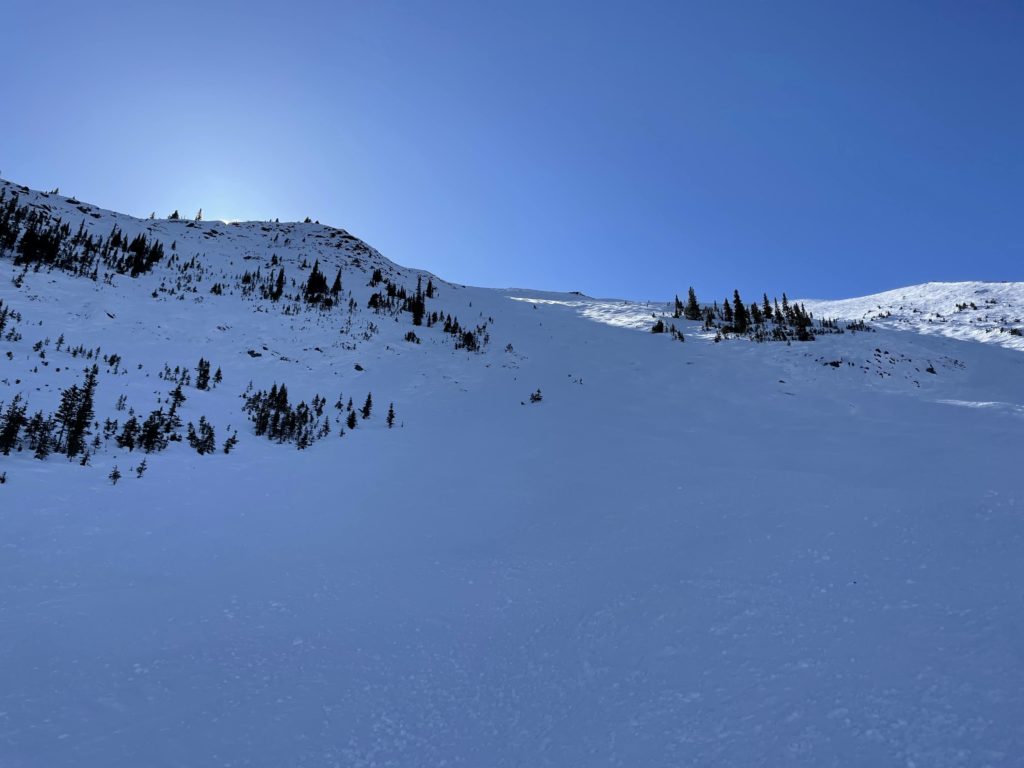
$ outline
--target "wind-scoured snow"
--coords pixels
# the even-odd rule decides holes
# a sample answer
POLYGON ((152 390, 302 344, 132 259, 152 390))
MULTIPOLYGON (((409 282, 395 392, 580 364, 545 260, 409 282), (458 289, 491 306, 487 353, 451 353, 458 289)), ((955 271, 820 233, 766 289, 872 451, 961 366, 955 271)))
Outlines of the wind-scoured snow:
POLYGON ((1024 352, 1024 290, 1021 283, 965 282, 934 282, 889 291, 859 298, 834 301, 808 300, 804 302, 808 309, 817 315, 852 320, 866 320, 878 326, 910 330, 925 334, 937 334, 956 339, 994 343, 1024 352))
POLYGON ((205 766, 1014 766, 1024 753, 1024 480, 1024 359, 1010 334, 981 326, 1018 327, 1024 284, 932 284, 845 302, 805 302, 814 315, 866 320, 874 330, 827 335, 803 344, 715 341, 698 323, 672 319, 687 341, 647 332, 666 306, 532 291, 468 288, 440 281, 432 307, 457 315, 466 327, 487 322, 489 341, 479 353, 456 348, 440 328, 416 328, 421 344, 406 342, 410 320, 367 311, 371 270, 379 267, 408 289, 428 273, 404 269, 335 229, 309 224, 144 221, 30 192, 35 200, 106 233, 115 219, 127 232, 150 231, 207 270, 196 291, 169 293, 170 271, 95 282, 57 272, 26 272, 0 257, 0 299, 21 312, 20 341, 0 341, 0 401, 21 392, 34 407, 54 408, 61 389, 80 379, 84 361, 35 342, 59 337, 121 355, 120 373, 99 376, 97 419, 115 416, 119 395, 146 411, 169 392, 160 370, 206 357, 225 377, 211 392, 185 388, 184 421, 205 415, 222 438, 237 428, 240 442, 230 454, 198 455, 183 442, 148 457, 107 445, 84 467, 57 456, 0 455, 0 460, 0 713, 0 766, 24 767, 205 766), (342 437, 332 433, 303 451, 254 436, 239 398, 251 380, 258 388, 285 381, 296 398, 374 395, 375 415, 342 437), (359 311, 283 313, 269 302, 209 293, 210 284, 269 263, 272 252, 296 279, 317 258, 330 280, 337 268, 359 311), (398 416, 392 430, 382 420, 390 401, 398 416), (106 478, 114 463, 125 473, 116 486, 106 478), (141 480, 131 469, 144 457, 149 466, 141 480))

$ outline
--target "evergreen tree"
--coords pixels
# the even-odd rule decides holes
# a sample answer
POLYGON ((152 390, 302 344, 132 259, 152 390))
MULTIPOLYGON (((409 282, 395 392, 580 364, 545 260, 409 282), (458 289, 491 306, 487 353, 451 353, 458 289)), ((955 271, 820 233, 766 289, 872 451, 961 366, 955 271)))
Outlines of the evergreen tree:
POLYGON ((216 449, 214 428, 206 421, 205 416, 201 416, 199 422, 198 431, 190 421, 187 430, 187 438, 190 446, 200 455, 204 455, 209 453, 213 453, 216 449))
POLYGON ((110 473, 108 477, 113 485, 116 485, 122 476, 116 465, 115 465, 110 473))
POLYGON ((749 326, 749 314, 739 295, 738 290, 734 290, 733 307, 733 325, 736 332, 741 334, 746 332, 749 326))
POLYGON ((54 415, 54 421, 60 427, 55 439, 55 448, 64 451, 67 444, 66 439, 74 421, 78 407, 80 395, 80 389, 74 384, 61 392, 61 399, 57 410, 54 415))
POLYGON ((392 428, 395 420, 395 415, 394 410, 393 403, 389 404, 389 408, 387 416, 386 421, 388 428, 392 428))
POLYGON ((282 297, 285 285, 285 279, 284 268, 281 266, 276 279, 275 286, 271 294, 271 300, 276 301, 282 297))
POLYGON ((37 411, 26 427, 25 432, 30 448, 34 449, 34 457, 41 460, 45 459, 50 453, 51 448, 53 424, 51 419, 46 418, 41 411, 37 411))
POLYGON ((135 416, 131 416, 124 424, 121 434, 115 438, 116 444, 122 448, 126 448, 130 451, 134 450, 140 432, 140 428, 138 420, 135 416))
POLYGON ((304 298, 309 302, 314 303, 320 301, 328 291, 328 285, 325 277, 319 268, 319 261, 316 260, 311 273, 304 287, 303 292, 304 298))
POLYGON ((157 452, 167 448, 168 440, 164 426, 166 419, 162 409, 157 409, 148 416, 141 426, 137 445, 147 453, 157 452))
POLYGON ((200 358, 197 367, 196 388, 202 390, 208 390, 209 388, 211 363, 203 358, 200 358))
POLYGON ((363 406, 360 411, 362 419, 366 420, 370 418, 371 413, 372 409, 372 394, 368 393, 366 400, 363 406))
POLYGON ((86 437, 90 434, 89 427, 94 415, 94 395, 97 384, 98 368, 95 364, 86 373, 85 380, 79 394, 71 424, 69 425, 66 449, 67 457, 72 458, 85 450, 86 437))
POLYGON ((701 309, 696 296, 694 288, 690 286, 688 293, 688 298, 686 306, 683 312, 685 318, 692 321, 700 320, 702 316, 701 309))
POLYGON ((350 431, 355 429, 357 424, 357 419, 356 412, 353 410, 348 413, 348 416, 346 422, 347 426, 350 431))
POLYGON ((22 404, 22 395, 17 394, 0 418, 0 451, 5 455, 9 455, 10 451, 17 445, 19 433, 25 422, 25 416, 26 406, 22 404))

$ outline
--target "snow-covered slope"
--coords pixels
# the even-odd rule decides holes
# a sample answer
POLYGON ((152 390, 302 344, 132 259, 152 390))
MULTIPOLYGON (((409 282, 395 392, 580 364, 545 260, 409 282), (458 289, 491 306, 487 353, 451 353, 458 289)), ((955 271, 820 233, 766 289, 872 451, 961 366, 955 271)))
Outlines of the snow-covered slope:
POLYGON ((818 315, 851 320, 864 320, 879 326, 947 336, 951 338, 997 343, 1024 352, 1024 292, 1020 283, 954 282, 950 283, 931 283, 903 288, 859 298, 836 301, 805 301, 807 308, 818 315))
POLYGON ((1024 284, 929 285, 847 302, 804 304, 816 317, 888 317, 805 343, 753 343, 668 314, 670 307, 533 291, 468 288, 396 265, 343 231, 310 224, 142 221, 25 190, 21 197, 105 238, 113 226, 165 243, 165 257, 138 277, 99 269, 97 279, 15 265, 11 254, 0 255, 0 300, 17 313, 0 342, 0 401, 21 394, 33 410, 52 411, 86 366, 98 361, 94 435, 103 436, 103 421, 164 409, 184 369, 182 426, 205 417, 216 431, 217 453, 200 455, 184 439, 150 455, 101 439, 86 468, 55 453, 40 461, 26 448, 0 461, 0 749, 2 766, 342 766, 1017 765, 1024 750, 1024 608, 1021 595, 1024 497, 1024 359, 1006 331, 1003 345, 975 343, 976 312, 1002 327, 1019 327, 1024 284), (241 395, 286 382, 292 401, 323 395, 329 433, 302 450, 255 435, 241 395), (412 326, 410 312, 369 310, 374 269, 408 294, 429 280, 437 289, 425 306, 478 331, 476 352, 439 324, 412 326), (293 300, 317 259, 329 283, 340 268, 343 288, 329 309, 293 300), (246 290, 240 276, 261 267, 261 281, 285 269, 286 295, 277 301, 246 290), (200 356, 222 370, 222 380, 206 391, 195 387, 200 356), (348 399, 358 409, 372 391, 373 414, 348 428, 348 399), (686 339, 648 332, 661 317, 686 339), (220 445, 237 430, 239 444, 226 456, 220 445))

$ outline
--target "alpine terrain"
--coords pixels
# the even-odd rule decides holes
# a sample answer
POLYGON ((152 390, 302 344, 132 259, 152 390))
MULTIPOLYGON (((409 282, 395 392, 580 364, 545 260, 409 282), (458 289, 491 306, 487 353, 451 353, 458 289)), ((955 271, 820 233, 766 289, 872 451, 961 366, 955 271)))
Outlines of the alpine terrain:
POLYGON ((1013 766, 1024 757, 1024 283, 931 283, 838 302, 760 293, 709 297, 686 285, 665 287, 670 301, 643 303, 534 290, 469 288, 391 261, 346 231, 315 223, 205 221, 193 215, 140 219, 2 181, 0 198, 0 767, 249 766, 1013 766))

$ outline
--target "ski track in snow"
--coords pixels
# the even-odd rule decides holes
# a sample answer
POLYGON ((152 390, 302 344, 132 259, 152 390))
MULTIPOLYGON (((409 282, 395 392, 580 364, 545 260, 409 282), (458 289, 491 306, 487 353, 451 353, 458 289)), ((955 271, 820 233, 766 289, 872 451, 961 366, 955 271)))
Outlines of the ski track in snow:
MULTIPOLYGON (((492 316, 491 342, 481 355, 454 349, 439 329, 419 329, 422 345, 401 340, 409 325, 361 311, 352 335, 313 315, 286 316, 234 297, 151 298, 161 274, 98 284, 56 273, 29 273, 18 291, 10 259, 0 259, 0 297, 23 313, 22 342, 0 344, 0 401, 22 390, 34 407, 53 407, 62 388, 79 379, 83 362, 50 350, 44 367, 30 346, 49 335, 119 353, 126 373, 100 376, 97 416, 110 415, 120 393, 144 411, 170 388, 156 376, 163 363, 193 365, 202 354, 224 370, 225 382, 210 393, 188 388, 182 416, 238 428, 241 441, 233 454, 200 457, 180 443, 150 458, 146 477, 107 481, 110 466, 132 467, 142 455, 106 450, 86 469, 54 457, 0 456, 0 622, 0 764, 5 768, 151 766, 1014 766, 1024 753, 1024 606, 1022 602, 1024 357, 1008 334, 975 327, 1019 311, 1024 285, 923 286, 847 302, 805 303, 816 314, 854 319, 891 311, 875 329, 791 345, 712 340, 697 324, 675 319, 686 343, 647 331, 666 306, 531 291, 464 288, 439 281, 438 304, 470 325, 492 316), (378 411, 352 434, 324 439, 303 452, 253 437, 237 397, 251 380, 261 387, 285 380, 296 397, 374 394, 378 411), (935 318, 970 294, 1000 301, 964 328, 935 318), (382 410, 393 399, 400 425, 386 430, 382 410), (367 318, 381 326, 368 342, 356 337, 367 318)), ((233 274, 252 267, 242 255, 266 254, 259 224, 206 222, 196 228, 118 217, 124 227, 172 229, 179 247, 233 274)), ((337 262, 362 309, 369 269, 378 264, 410 288, 418 276, 370 252, 357 266, 325 249, 320 257, 330 278, 337 262)), ((291 224, 295 246, 275 248, 291 270, 324 227, 291 224)))

